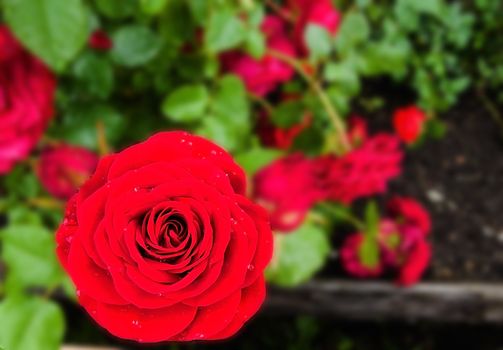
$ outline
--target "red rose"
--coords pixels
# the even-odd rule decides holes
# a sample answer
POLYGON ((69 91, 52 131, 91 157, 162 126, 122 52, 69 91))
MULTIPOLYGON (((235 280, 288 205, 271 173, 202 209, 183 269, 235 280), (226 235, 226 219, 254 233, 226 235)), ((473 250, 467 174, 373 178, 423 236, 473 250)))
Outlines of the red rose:
POLYGON ((102 30, 95 30, 91 35, 89 38, 89 46, 94 49, 98 51, 108 51, 113 47, 113 43, 112 41, 106 32, 102 30))
POLYGON ((309 52, 305 41, 305 35, 308 25, 312 24, 320 26, 326 29, 330 34, 335 35, 339 27, 341 21, 341 17, 331 0, 289 0, 289 7, 296 16, 296 19, 294 31, 294 39, 297 46, 305 55, 309 52))
POLYGON ((427 118, 425 114, 422 110, 415 106, 410 106, 395 110, 393 117, 393 124, 396 132, 399 137, 407 144, 412 144, 418 140, 422 133, 424 128, 424 124, 427 118))
POLYGON ((45 189, 54 196, 61 199, 69 199, 77 190, 89 177, 95 169, 98 162, 98 158, 95 154, 84 148, 67 145, 58 145, 58 146, 46 148, 41 154, 37 169, 38 176, 45 189))
POLYGON ((5 26, 0 26, 0 174, 8 172, 17 161, 26 158, 41 136, 53 114, 53 101, 56 82, 50 71, 37 59, 24 50, 5 26))
POLYGON ((271 218, 271 225, 273 229, 286 232, 294 229, 300 225, 311 206, 320 198, 320 193, 317 187, 312 169, 313 163, 301 154, 293 154, 272 163, 258 172, 254 178, 254 188, 253 186, 254 198, 264 207, 269 210, 271 218))
POLYGON ((358 198, 385 192, 387 188, 388 181, 401 173, 401 162, 403 155, 399 147, 399 141, 395 136, 384 134, 379 134, 367 139, 360 147, 341 157, 331 156, 320 157, 317 161, 319 182, 325 193, 326 198, 332 200, 348 204, 358 198))
POLYGON ((423 235, 428 235, 431 230, 431 220, 429 215, 425 208, 418 202, 415 199, 406 197, 395 197, 387 202, 387 209, 390 216, 406 225, 412 225, 421 229, 423 235))
MULTIPOLYGON (((278 84, 288 81, 293 77, 294 71, 290 66, 277 58, 267 54, 260 59, 256 59, 243 53, 238 51, 234 51, 221 56, 223 66, 225 71, 231 72, 241 77, 250 92, 259 96, 263 96, 275 89, 278 84)), ((267 40, 267 48, 277 51, 290 56, 295 56, 295 50, 293 46, 286 35, 284 25, 280 18, 269 15, 264 20, 261 29, 265 33, 267 40)))
POLYGON ((243 171, 224 150, 204 139, 182 132, 165 132, 156 135, 119 153, 105 157, 99 163, 95 173, 70 200, 65 218, 57 233, 58 257, 76 285, 79 301, 96 322, 118 337, 146 342, 222 339, 233 335, 259 308, 265 297, 264 269, 272 255, 272 236, 266 212, 245 197, 246 183, 243 171))

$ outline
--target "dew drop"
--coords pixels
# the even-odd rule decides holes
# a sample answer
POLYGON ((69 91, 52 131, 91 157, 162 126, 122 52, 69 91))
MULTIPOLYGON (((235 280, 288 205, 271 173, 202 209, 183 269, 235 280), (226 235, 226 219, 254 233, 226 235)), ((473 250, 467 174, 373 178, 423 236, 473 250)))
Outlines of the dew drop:
POLYGON ((212 155, 216 156, 217 155, 217 151, 215 150, 211 150, 210 154, 211 152, 211 156, 212 155))
POLYGON ((196 338, 197 338, 201 339, 205 337, 205 335, 201 333, 198 333, 193 336, 196 338))
POLYGON ((78 297, 82 296, 81 295, 81 292, 78 288, 76 291, 77 298, 78 297))
POLYGON ((139 328, 141 328, 141 324, 140 324, 139 320, 133 320, 132 323, 133 326, 139 328))
POLYGON ((184 143, 187 141, 185 139, 180 139, 182 140, 179 142, 184 143))
POLYGON ((248 267, 247 267, 249 271, 253 271, 255 268, 255 266, 253 264, 249 264, 248 267))
POLYGON ((73 240, 73 236, 67 236, 66 239, 67 243, 70 244, 71 244, 73 240))
POLYGON ((140 188, 138 187, 134 187, 133 191, 135 192, 139 192, 140 190, 140 188))
POLYGON ((190 146, 194 145, 193 144, 193 142, 189 141, 188 144, 190 146))

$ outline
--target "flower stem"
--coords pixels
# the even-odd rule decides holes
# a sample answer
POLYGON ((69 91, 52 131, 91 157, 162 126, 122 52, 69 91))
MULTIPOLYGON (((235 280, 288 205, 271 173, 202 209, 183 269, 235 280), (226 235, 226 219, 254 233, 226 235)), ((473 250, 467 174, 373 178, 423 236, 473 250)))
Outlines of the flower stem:
POLYGON ((252 101, 256 102, 259 106, 260 105, 269 116, 272 115, 273 111, 274 111, 274 107, 265 99, 252 93, 248 93, 248 95, 252 101))
POLYGON ((333 105, 332 104, 329 98, 317 80, 308 74, 306 72, 304 68, 300 62, 294 58, 274 50, 269 50, 268 53, 272 56, 286 63, 296 70, 303 78, 318 97, 333 125, 338 136, 340 147, 344 153, 350 151, 352 148, 347 136, 345 124, 333 105))

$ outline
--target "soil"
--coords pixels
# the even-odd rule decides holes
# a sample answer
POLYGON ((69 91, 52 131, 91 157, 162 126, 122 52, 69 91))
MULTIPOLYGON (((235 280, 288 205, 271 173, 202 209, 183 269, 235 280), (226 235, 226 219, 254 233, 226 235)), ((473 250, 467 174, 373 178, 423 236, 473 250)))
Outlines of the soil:
MULTIPOLYGON (((456 107, 440 117, 447 125, 447 132, 443 138, 438 140, 427 140, 418 148, 408 152, 402 176, 393 182, 390 187, 392 193, 415 197, 427 206, 431 214, 434 227, 432 233, 433 259, 427 279, 447 281, 456 280, 499 281, 503 280, 503 204, 503 144, 501 136, 501 130, 477 98, 470 94, 463 97, 456 107)), ((388 114, 384 120, 390 120, 388 114)))

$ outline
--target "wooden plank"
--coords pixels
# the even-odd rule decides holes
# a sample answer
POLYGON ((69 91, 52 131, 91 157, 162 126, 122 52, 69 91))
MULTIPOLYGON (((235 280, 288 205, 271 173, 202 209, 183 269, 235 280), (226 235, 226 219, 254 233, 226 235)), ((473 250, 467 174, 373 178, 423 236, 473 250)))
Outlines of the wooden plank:
POLYGON ((321 280, 311 282, 303 286, 293 289, 270 288, 266 304, 266 312, 281 314, 308 314, 334 317, 342 319, 371 321, 383 320, 418 321, 472 323, 503 323, 503 284, 475 283, 447 283, 425 282, 409 288, 399 288, 390 283, 340 280, 321 280))

